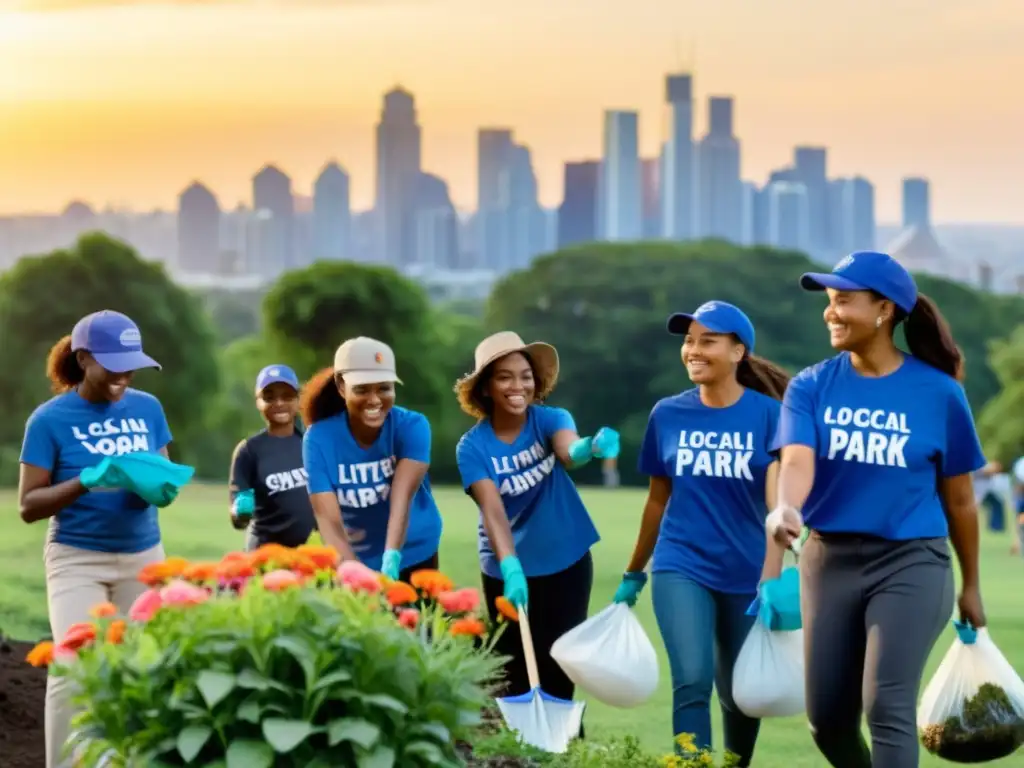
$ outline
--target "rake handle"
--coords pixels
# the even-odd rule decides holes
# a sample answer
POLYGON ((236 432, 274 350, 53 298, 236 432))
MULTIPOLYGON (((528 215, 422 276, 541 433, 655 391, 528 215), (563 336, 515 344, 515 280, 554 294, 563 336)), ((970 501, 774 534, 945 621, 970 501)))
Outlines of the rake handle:
POLYGON ((529 621, 525 607, 520 607, 518 611, 519 615, 519 626, 527 672, 529 683, 532 690, 540 688, 540 683, 539 674, 529 621))

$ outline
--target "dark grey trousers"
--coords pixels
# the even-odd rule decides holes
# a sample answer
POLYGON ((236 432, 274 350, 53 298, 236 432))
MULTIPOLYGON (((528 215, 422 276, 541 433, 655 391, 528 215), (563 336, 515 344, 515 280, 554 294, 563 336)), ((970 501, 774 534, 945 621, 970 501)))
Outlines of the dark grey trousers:
POLYGON ((853 535, 831 535, 812 532, 800 554, 801 598, 805 643, 807 715, 817 747, 834 768, 919 768, 919 746, 916 725, 917 698, 926 661, 953 611, 954 589, 950 553, 945 539, 926 539, 898 542, 853 535), (866 715, 872 742, 870 753, 861 733, 861 715, 866 715))

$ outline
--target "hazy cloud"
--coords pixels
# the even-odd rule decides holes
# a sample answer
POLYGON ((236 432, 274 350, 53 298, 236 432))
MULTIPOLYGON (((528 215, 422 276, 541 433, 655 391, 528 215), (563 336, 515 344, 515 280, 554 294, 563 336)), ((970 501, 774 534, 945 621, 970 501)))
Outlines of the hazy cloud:
MULTIPOLYGON (((325 7, 355 5, 392 3, 396 0, 13 0, 14 10, 33 12, 55 12, 81 10, 95 8, 131 6, 194 6, 259 5, 294 6, 321 6, 325 7)), ((12 0, 0 0, 0 10, 12 4, 12 0)))

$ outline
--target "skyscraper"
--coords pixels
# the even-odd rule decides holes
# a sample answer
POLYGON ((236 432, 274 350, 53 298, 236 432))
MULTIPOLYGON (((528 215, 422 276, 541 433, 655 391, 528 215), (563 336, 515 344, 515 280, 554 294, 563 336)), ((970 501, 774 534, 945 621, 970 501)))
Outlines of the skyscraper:
POLYGON ((833 236, 835 255, 846 254, 861 250, 873 250, 876 246, 875 195, 874 188, 870 181, 862 177, 836 179, 831 182, 831 209, 830 220, 833 226, 833 236))
POLYGON ((290 177, 274 165, 267 165, 253 177, 253 211, 266 211, 270 216, 261 218, 260 233, 260 255, 261 273, 268 277, 273 278, 294 266, 294 200, 290 177))
POLYGON ((767 203, 768 244, 774 247, 807 252, 810 234, 809 227, 809 208, 807 191, 803 184, 798 182, 777 181, 769 184, 765 191, 767 203))
POLYGON ((729 97, 710 97, 709 102, 709 126, 697 149, 697 191, 696 199, 697 221, 697 234, 701 237, 713 237, 738 242, 742 240, 743 191, 740 173, 740 144, 734 134, 733 121, 733 99, 729 97))
POLYGON ((506 212, 509 201, 508 183, 513 144, 513 131, 506 128, 480 128, 477 137, 478 174, 477 183, 477 220, 480 266, 502 272, 508 260, 508 219, 506 212))
POLYGON ((695 175, 694 161, 692 75, 683 73, 666 76, 665 91, 668 114, 668 136, 663 149, 661 192, 661 203, 663 219, 662 233, 665 238, 675 240, 688 240, 693 238, 695 230, 694 213, 695 175))
POLYGON ((415 209, 416 237, 415 257, 417 266, 426 272, 437 269, 456 269, 459 265, 458 221, 456 212, 451 200, 447 183, 438 176, 421 172, 417 185, 417 197, 415 209))
POLYGON ((177 223, 177 233, 178 249, 177 268, 186 273, 207 273, 216 272, 219 262, 220 246, 221 209, 214 194, 204 185, 196 180, 179 195, 177 223))
POLYGON ((412 263, 415 257, 414 211, 418 180, 421 172, 421 129, 418 123, 414 96, 399 86, 384 95, 381 117, 376 129, 377 178, 375 208, 378 229, 377 246, 380 258, 396 268, 412 263))
POLYGON ((799 146, 794 148, 794 162, 793 167, 795 179, 804 185, 807 195, 808 217, 808 241, 805 247, 809 253, 817 258, 828 258, 834 248, 829 218, 829 184, 827 176, 827 149, 823 147, 799 146))
POLYGON ((638 240, 642 237, 642 215, 641 170, 639 151, 639 117, 637 112, 610 110, 605 112, 604 131, 604 149, 599 188, 600 234, 602 239, 615 241, 638 240))
POLYGON ((930 182, 924 178, 909 177, 903 179, 902 190, 903 228, 916 227, 920 229, 931 229, 930 202, 930 182))
POLYGON ((600 161, 568 162, 564 164, 564 189, 563 200, 558 211, 558 228, 557 247, 562 248, 578 243, 591 242, 597 239, 598 182, 600 170, 600 161))
POLYGON ((350 247, 351 229, 350 183, 348 174, 335 162, 330 162, 323 169, 314 184, 312 234, 312 259, 334 260, 351 259, 350 247))

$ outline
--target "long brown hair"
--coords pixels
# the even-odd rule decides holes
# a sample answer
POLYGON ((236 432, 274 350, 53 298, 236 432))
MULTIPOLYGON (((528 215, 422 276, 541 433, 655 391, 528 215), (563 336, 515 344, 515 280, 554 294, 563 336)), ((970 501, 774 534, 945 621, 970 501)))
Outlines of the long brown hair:
MULTIPOLYGON (((932 299, 919 292, 916 304, 911 312, 903 317, 904 334, 909 351, 915 357, 952 377, 961 379, 963 374, 963 354, 954 339, 949 325, 932 299)), ((897 315, 897 323, 901 318, 897 315)))
POLYGON ((76 353, 72 351, 72 337, 68 335, 55 342, 48 355, 46 365, 46 375, 51 384, 51 388, 54 394, 61 394, 75 388, 84 381, 85 374, 78 362, 76 353))
POLYGON ((339 414, 346 409, 345 401, 338 388, 333 367, 326 367, 315 374, 304 384, 300 392, 300 413, 304 426, 308 428, 317 422, 339 414))
POLYGON ((782 400, 791 377, 786 371, 774 363, 764 358, 749 353, 739 363, 736 374, 737 381, 744 387, 753 390, 777 400, 782 400))

